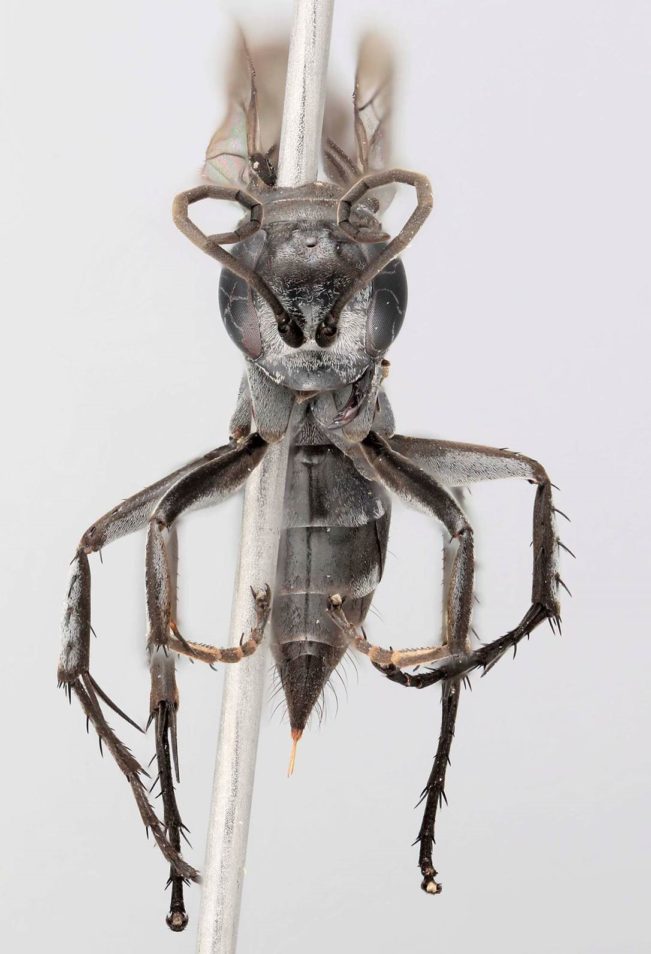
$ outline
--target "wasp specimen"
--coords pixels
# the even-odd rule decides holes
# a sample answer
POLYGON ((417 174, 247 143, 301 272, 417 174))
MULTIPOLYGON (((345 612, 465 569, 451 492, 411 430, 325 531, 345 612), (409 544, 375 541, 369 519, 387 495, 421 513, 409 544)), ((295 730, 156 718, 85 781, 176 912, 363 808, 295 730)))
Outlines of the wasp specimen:
MULTIPOLYGON (((481 666, 486 671, 544 620, 560 627, 558 553, 552 486, 544 468, 534 460, 508 450, 398 435, 384 385, 388 367, 385 355, 403 325, 407 303, 406 273, 399 257, 424 223, 432 208, 431 186, 424 175, 387 166, 392 80, 390 56, 375 37, 361 44, 353 100, 354 149, 349 153, 330 135, 323 137, 325 180, 292 189, 277 186, 280 84, 259 88, 252 58, 243 42, 235 58, 227 117, 207 147, 204 183, 176 197, 172 211, 179 230, 222 266, 218 302, 226 330, 245 357, 245 370, 227 443, 187 464, 110 510, 84 533, 75 554, 65 613, 58 680, 80 705, 129 782, 144 823, 170 865, 171 905, 166 923, 177 932, 187 925, 182 886, 199 875, 181 856, 182 823, 173 782, 178 781, 176 653, 207 663, 238 663, 256 651, 270 622, 272 652, 287 703, 294 752, 312 711, 333 671, 351 648, 367 657, 382 677, 404 688, 442 685, 442 720, 437 752, 423 793, 424 811, 418 838, 422 890, 435 895, 441 890, 432 858, 436 813, 441 802, 462 685, 468 673, 481 666), (238 647, 220 648, 186 639, 177 626, 175 592, 175 521, 191 508, 216 504, 241 488, 273 442, 290 442, 277 577, 253 595, 258 622, 238 647), (151 685, 149 722, 154 724, 157 768, 163 807, 162 822, 151 807, 142 767, 106 722, 105 706, 132 722, 101 688, 90 671, 91 595, 89 555, 141 527, 146 529, 146 594, 151 685), (455 491, 476 481, 521 477, 536 486, 533 510, 533 580, 531 604, 514 630, 486 645, 474 646, 470 635, 474 571, 473 532, 455 491), (450 540, 442 643, 413 649, 383 648, 368 641, 362 628, 384 569, 393 495, 437 520, 450 540), (189 218, 190 205, 206 199, 236 202, 244 212, 235 231, 208 236, 189 218), (416 207, 399 233, 392 238, 382 230, 381 219, 399 182, 415 189, 416 207)), ((278 51, 265 55, 277 73, 278 51)), ((336 114, 329 128, 341 128, 341 114, 336 114)))

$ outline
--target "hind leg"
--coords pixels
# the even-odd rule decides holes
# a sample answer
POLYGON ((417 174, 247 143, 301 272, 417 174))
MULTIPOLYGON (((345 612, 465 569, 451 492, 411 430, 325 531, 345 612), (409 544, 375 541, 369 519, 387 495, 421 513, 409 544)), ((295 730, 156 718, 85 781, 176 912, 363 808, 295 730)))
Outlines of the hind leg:
POLYGON ((427 649, 393 653, 370 646, 368 653, 373 663, 393 681, 418 688, 467 673, 480 666, 487 670, 499 660, 507 649, 517 647, 518 643, 545 619, 560 629, 559 587, 564 586, 558 568, 558 553, 560 548, 567 549, 558 538, 555 523, 556 510, 552 497, 552 484, 544 469, 538 462, 511 451, 473 445, 405 437, 396 434, 387 443, 373 433, 361 444, 372 465, 392 474, 392 480, 401 486, 408 502, 423 506, 413 488, 429 479, 434 481, 439 493, 479 481, 515 477, 523 478, 537 485, 533 516, 533 567, 531 604, 519 624, 504 636, 472 653, 459 644, 452 659, 452 648, 448 654, 433 646, 427 659, 427 649), (440 661, 433 672, 414 675, 399 671, 415 663, 440 661), (402 470, 406 475, 407 483, 399 476, 402 470))
POLYGON ((437 872, 433 865, 432 854, 435 837, 435 827, 437 812, 445 797, 444 787, 447 767, 450 763, 450 753, 458 710, 461 688, 460 679, 455 679, 443 685, 441 702, 442 710, 441 726, 436 754, 430 774, 419 803, 425 800, 425 807, 422 821, 417 838, 419 845, 419 865, 422 876, 421 888, 427 893, 439 894, 443 887, 435 879, 437 872))
POLYGON ((181 858, 178 849, 174 847, 151 805, 142 779, 146 772, 107 723, 101 706, 102 702, 139 729, 98 685, 90 671, 91 601, 91 579, 88 555, 112 542, 145 526, 157 501, 181 480, 196 471, 238 454, 232 445, 226 445, 192 462, 123 502, 97 521, 83 535, 73 561, 62 629, 62 643, 58 669, 58 681, 66 690, 69 697, 77 696, 88 720, 96 728, 101 744, 105 744, 129 783, 146 829, 151 829, 157 844, 178 878, 197 880, 197 872, 181 858))
POLYGON ((391 448, 446 487, 463 487, 476 482, 517 477, 537 485, 533 511, 533 563, 531 604, 515 632, 523 627, 529 632, 544 619, 549 619, 552 625, 560 625, 559 587, 564 586, 558 567, 559 548, 567 549, 559 539, 555 524, 555 514, 560 512, 554 506, 552 494, 553 486, 544 468, 540 463, 521 454, 503 449, 446 441, 421 439, 394 435, 389 441, 391 448))
POLYGON ((422 796, 425 801, 424 815, 417 839, 420 844, 419 863, 423 879, 421 887, 428 893, 436 894, 441 890, 432 861, 432 852, 437 811, 444 797, 445 779, 458 709, 462 678, 479 665, 488 669, 497 662, 508 648, 513 647, 544 619, 560 626, 558 587, 563 584, 557 569, 558 548, 564 546, 556 536, 551 482, 540 464, 515 452, 464 444, 395 436, 388 441, 392 450, 447 488, 464 486, 480 480, 521 477, 537 485, 533 524, 534 565, 531 606, 518 626, 505 636, 470 653, 467 646, 455 641, 449 642, 447 658, 441 655, 433 671, 408 675, 399 667, 414 656, 388 660, 370 657, 375 666, 393 681, 405 686, 420 688, 442 681, 442 720, 438 746, 433 766, 422 796))

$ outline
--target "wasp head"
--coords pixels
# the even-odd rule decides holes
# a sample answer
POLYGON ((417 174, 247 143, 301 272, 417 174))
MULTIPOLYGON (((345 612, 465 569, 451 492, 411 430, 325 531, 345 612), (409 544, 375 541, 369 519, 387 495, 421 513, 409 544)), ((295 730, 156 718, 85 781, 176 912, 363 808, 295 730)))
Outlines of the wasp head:
MULTIPOLYGON (((220 308, 227 330, 240 349, 276 383, 299 392, 336 390, 357 381, 370 367, 379 362, 402 326, 407 300, 407 288, 404 268, 397 258, 366 283, 361 280, 371 261, 383 250, 385 242, 356 241, 337 225, 337 192, 333 186, 318 183, 302 189, 279 191, 265 206, 262 229, 235 248, 233 254, 260 278, 272 295, 263 297, 244 279, 225 269, 220 282, 220 308), (275 309, 266 298, 271 298, 279 305, 275 309)), ((356 215, 371 237, 386 239, 369 211, 363 210, 356 215)))

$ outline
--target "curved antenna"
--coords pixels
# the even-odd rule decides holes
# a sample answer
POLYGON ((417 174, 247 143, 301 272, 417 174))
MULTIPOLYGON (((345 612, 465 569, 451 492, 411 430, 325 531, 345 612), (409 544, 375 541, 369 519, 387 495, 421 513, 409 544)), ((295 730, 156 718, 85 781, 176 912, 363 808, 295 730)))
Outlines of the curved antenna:
POLYGON ((411 186, 416 190, 417 206, 398 235, 373 259, 335 303, 330 313, 320 324, 316 333, 316 341, 322 347, 328 347, 334 342, 342 312, 351 299, 361 291, 393 260, 398 257, 415 236, 431 212, 433 201, 431 186, 427 177, 421 174, 400 169, 371 173, 362 177, 340 199, 337 210, 337 225, 348 237, 359 243, 377 243, 387 237, 384 233, 371 231, 367 226, 356 226, 349 220, 355 206, 367 193, 392 183, 403 183, 411 186))
POLYGON ((173 220, 181 232, 201 250, 215 259, 224 267, 243 280, 262 297, 272 310, 281 338, 292 347, 299 347, 304 341, 303 332, 295 320, 288 315, 283 306, 271 289, 259 274, 220 246, 240 242, 256 233, 263 224, 263 205, 249 193, 242 189, 211 184, 204 184, 176 195, 173 204, 173 220), (250 212, 249 219, 233 231, 207 235, 189 218, 189 205, 207 198, 236 202, 250 212))

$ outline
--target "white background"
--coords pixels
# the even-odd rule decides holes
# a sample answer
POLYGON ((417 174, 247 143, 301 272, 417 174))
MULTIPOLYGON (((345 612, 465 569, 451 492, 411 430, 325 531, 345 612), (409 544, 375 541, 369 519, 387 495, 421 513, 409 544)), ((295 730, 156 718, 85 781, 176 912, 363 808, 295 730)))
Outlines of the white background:
MULTIPOLYGON (((438 690, 412 694, 381 680, 361 659, 324 724, 305 734, 293 780, 286 780, 288 727, 269 705, 263 724, 241 927, 241 951, 325 954, 334 951, 631 954, 648 950, 649 824, 649 467, 648 416, 650 156, 649 123, 651 7, 643 0, 407 0, 355 0, 336 9, 331 75, 350 90, 356 41, 365 23, 376 23, 394 36, 401 65, 396 114, 396 160, 431 176, 437 210, 405 257, 411 296, 407 322, 391 354, 390 392, 401 432, 514 447, 541 460, 562 489, 557 504, 574 519, 563 535, 579 558, 563 564, 574 599, 564 599, 562 639, 545 628, 463 697, 435 856, 445 892, 435 899, 419 891, 414 803, 429 771, 438 731, 438 690)), ((192 952, 199 891, 189 891, 190 929, 176 937, 164 927, 166 867, 145 836, 126 783, 55 687, 58 626, 70 559, 82 530, 117 501, 225 438, 241 365, 217 315, 217 268, 176 232, 169 217, 172 195, 196 182, 204 148, 221 114, 220 70, 227 51, 225 7, 209 0, 116 0, 109 4, 5 0, 3 40, 3 346, 2 693, 2 943, 4 951, 192 952)), ((144 646, 143 537, 137 534, 94 558, 94 675, 132 714, 144 722, 149 698, 144 646)), ((479 632, 487 640, 510 628, 528 604, 532 488, 509 483, 476 488, 471 505, 481 549, 479 632)), ((390 559, 368 632, 378 641, 407 647, 435 634, 440 545, 430 522, 396 507, 390 559)), ((181 622, 192 638, 222 641, 226 634, 237 543, 239 500, 186 520, 181 538, 181 622)), ((202 861, 222 675, 196 665, 181 665, 181 804, 193 837, 192 861, 202 861)), ((290 3, 231 2, 262 38, 289 20, 290 3)), ((149 760, 154 742, 123 731, 139 758, 149 760)))

